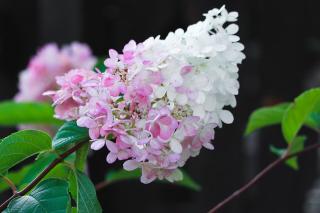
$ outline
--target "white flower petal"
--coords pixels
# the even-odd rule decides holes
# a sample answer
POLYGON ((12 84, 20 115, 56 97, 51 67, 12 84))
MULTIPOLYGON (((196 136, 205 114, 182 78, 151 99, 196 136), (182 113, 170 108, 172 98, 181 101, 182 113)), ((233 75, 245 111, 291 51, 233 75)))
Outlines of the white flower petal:
POLYGON ((210 142, 208 143, 203 144, 204 147, 210 150, 214 150, 214 147, 210 142))
POLYGON ((217 106, 216 102, 217 102, 215 98, 211 95, 209 95, 206 100, 204 104, 204 106, 205 110, 210 111, 210 112, 215 110, 217 106))
POLYGON ((172 139, 169 144, 170 147, 173 152, 178 153, 178 154, 182 152, 182 146, 179 141, 173 138, 172 139))
POLYGON ((168 88, 167 89, 167 96, 170 101, 173 101, 175 98, 177 94, 174 88, 170 87, 168 88))
POLYGON ((176 98, 176 100, 178 104, 183 106, 183 105, 187 104, 188 100, 188 99, 187 95, 183 94, 178 94, 176 98))
POLYGON ((231 124, 232 123, 234 119, 232 113, 230 111, 226 110, 221 110, 221 112, 219 112, 219 116, 222 121, 227 124, 231 124))
POLYGON ((236 34, 239 30, 239 29, 238 25, 234 24, 230 24, 226 29, 226 32, 231 35, 236 34))
POLYGON ((206 98, 206 97, 205 93, 201 92, 199 92, 197 97, 196 102, 198 104, 203 104, 205 102, 206 98))
POLYGON ((195 106, 191 109, 193 109, 193 115, 195 116, 199 116, 200 118, 204 118, 205 114, 205 111, 202 105, 199 105, 195 106))
POLYGON ((154 93, 156 98, 161 98, 165 95, 166 91, 166 89, 164 87, 160 86, 158 87, 157 87, 154 93))

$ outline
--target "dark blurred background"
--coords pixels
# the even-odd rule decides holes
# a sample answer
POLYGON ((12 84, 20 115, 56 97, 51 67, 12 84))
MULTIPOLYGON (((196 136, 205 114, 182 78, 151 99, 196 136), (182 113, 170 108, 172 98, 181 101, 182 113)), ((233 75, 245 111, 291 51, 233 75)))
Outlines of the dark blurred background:
MULTIPOLYGON (((202 14, 215 7, 221 7, 224 3, 228 10, 235 10, 240 12, 239 24, 241 40, 245 45, 247 58, 240 67, 240 94, 237 98, 238 106, 234 111, 236 119, 234 124, 225 126, 217 131, 214 143, 216 151, 203 150, 199 156, 188 161, 186 169, 192 177, 202 185, 202 192, 196 192, 170 185, 154 184, 144 185, 136 181, 123 182, 112 185, 97 193, 105 212, 174 213, 197 213, 205 212, 240 186, 275 158, 269 151, 269 144, 284 146, 279 127, 270 128, 259 132, 246 139, 242 136, 249 113, 255 108, 291 100, 305 89, 320 84, 320 0, 288 1, 258 0, 161 0, 156 1, 148 0, 30 0, 26 1, 16 0, 0 0, 0 99, 11 99, 17 91, 18 72, 26 67, 29 59, 41 45, 52 41, 63 44, 76 40, 88 43, 96 56, 106 56, 109 48, 121 49, 130 39, 142 41, 151 36, 161 35, 165 36, 168 32, 180 27, 184 28, 202 18, 202 14)), ((320 194, 317 190, 318 159, 316 152, 300 158, 301 168, 298 173, 284 166, 277 168, 259 183, 221 211, 227 213, 319 213, 320 194)), ((95 183, 100 182, 110 167, 105 162, 105 154, 102 150, 89 158, 89 173, 95 183)), ((309 136, 308 144, 317 141, 317 136, 304 130, 309 136)), ((10 133, 13 129, 0 129, 0 137, 10 133)))

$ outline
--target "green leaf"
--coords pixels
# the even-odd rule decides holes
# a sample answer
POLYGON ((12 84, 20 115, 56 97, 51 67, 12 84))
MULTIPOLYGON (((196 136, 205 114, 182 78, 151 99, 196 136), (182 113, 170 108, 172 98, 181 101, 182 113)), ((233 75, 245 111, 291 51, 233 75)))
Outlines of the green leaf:
POLYGON ((69 191, 71 196, 74 201, 77 201, 77 181, 76 176, 74 170, 72 170, 72 171, 69 175, 69 191))
POLYGON ((104 71, 105 73, 106 68, 104 64, 105 57, 99 57, 96 64, 95 63, 94 70, 98 69, 99 71, 103 73, 104 71))
MULTIPOLYGON (((133 171, 128 171, 121 169, 117 170, 113 170, 106 174, 106 181, 110 184, 123 181, 132 180, 139 180, 141 176, 141 170, 137 169, 133 171)), ((188 188, 195 191, 199 191, 201 190, 201 186, 190 177, 187 173, 182 171, 183 175, 183 180, 172 183, 168 181, 158 181, 156 182, 178 185, 183 187, 188 188)))
MULTIPOLYGON (((38 157, 36 161, 31 164, 31 169, 27 172, 19 185, 22 187, 29 183, 36 177, 51 163, 56 159, 58 158, 58 155, 54 153, 46 153, 38 157)), ((51 170, 43 179, 43 180, 51 178, 57 178, 67 180, 70 170, 70 168, 64 164, 60 163, 51 170)))
POLYGON ((256 110, 250 115, 248 123, 246 128, 245 135, 249 135, 256 130, 265 127, 281 123, 284 114, 289 105, 289 103, 282 103, 280 104, 269 107, 264 107, 256 110))
POLYGON ((75 121, 70 121, 72 122, 66 122, 58 131, 53 140, 53 148, 55 149, 59 149, 71 144, 73 144, 85 141, 85 140, 89 140, 88 129, 86 128, 78 127, 75 121))
POLYGON ((282 124, 282 130, 284 137, 288 143, 291 143, 296 136, 302 126, 306 121, 312 112, 320 109, 316 109, 316 108, 320 101, 320 88, 315 88, 317 89, 312 89, 305 92, 300 95, 295 99, 294 103, 289 106, 286 111, 283 117, 282 124))
POLYGON ((309 126, 317 130, 318 129, 320 129, 320 113, 314 112, 312 112, 308 118, 306 122, 308 125, 309 126))
MULTIPOLYGON (((280 157, 283 157, 288 151, 288 154, 292 154, 303 150, 304 148, 304 143, 306 139, 306 137, 304 136, 297 136, 293 141, 292 145, 291 143, 290 146, 290 150, 277 148, 272 145, 270 145, 270 151, 276 155, 280 157)), ((298 159, 297 157, 292 157, 286 161, 286 164, 290 167, 295 170, 299 170, 298 159)))
MULTIPOLYGON (((16 171, 8 172, 5 176, 11 180, 16 186, 19 186, 27 173, 28 173, 32 166, 33 165, 28 165, 16 171)), ((9 189, 9 187, 3 180, 2 182, 0 177, 0 192, 2 192, 9 189)))
MULTIPOLYGON (((26 165, 20 169, 16 171, 12 171, 7 173, 5 176, 11 180, 17 187, 17 188, 22 189, 44 170, 53 160, 57 158, 57 155, 53 153, 46 153, 44 154, 40 154, 40 158, 39 156, 35 161, 30 164, 26 165)), ((42 180, 43 180, 51 178, 57 178, 67 180, 71 169, 67 166, 65 165, 67 164, 60 163, 47 174, 42 180)), ((1 192, 10 188, 9 187, 4 181, 0 181, 0 192, 1 192)))
POLYGON ((306 120, 306 124, 310 127, 316 130, 319 130, 320 128, 320 100, 316 105, 313 111, 311 112, 309 116, 306 120))
POLYGON ((80 213, 93 213, 91 212, 97 213, 102 212, 102 210, 98 200, 97 197, 94 185, 93 184, 89 178, 83 173, 77 170, 78 171, 74 171, 74 174, 76 178, 77 188, 77 212, 80 213))
POLYGON ((271 144, 269 147, 270 151, 274 154, 280 157, 283 157, 284 154, 285 156, 287 149, 283 148, 278 148, 271 144))
POLYGON ((128 171, 121 169, 117 170, 112 170, 107 173, 106 176, 105 180, 109 183, 107 184, 129 180, 139 180, 141 176, 141 170, 137 169, 132 171, 128 171))
POLYGON ((179 186, 185 187, 191 189, 195 191, 201 191, 201 185, 199 184, 195 181, 185 172, 183 172, 183 180, 179 181, 175 183, 172 184, 174 184, 181 185, 179 186))
POLYGON ((81 148, 76 151, 75 167, 79 170, 82 171, 84 171, 86 163, 86 161, 89 149, 89 143, 85 143, 87 144, 84 144, 81 148))
POLYGON ((68 183, 65 181, 57 179, 48 179, 43 181, 28 195, 16 198, 10 202, 6 211, 9 213, 17 213, 21 212, 26 213, 49 213, 66 212, 70 204, 70 200, 68 192, 68 183))
POLYGON ((45 153, 45 155, 40 155, 31 165, 31 167, 29 171, 27 172, 19 185, 23 186, 29 183, 40 173, 58 156, 52 153, 45 153))
POLYGON ((0 126, 14 126, 20 124, 45 124, 58 125, 62 125, 62 121, 58 120, 53 117, 54 113, 52 106, 46 103, 30 102, 21 102, 21 103, 10 101, 0 102, 0 126))
POLYGON ((4 172, 17 164, 22 161, 38 153, 52 149, 51 148, 51 138, 45 133, 40 131, 34 130, 23 130, 25 131, 20 131, 13 134, 3 139, 0 143, 0 173, 4 172))

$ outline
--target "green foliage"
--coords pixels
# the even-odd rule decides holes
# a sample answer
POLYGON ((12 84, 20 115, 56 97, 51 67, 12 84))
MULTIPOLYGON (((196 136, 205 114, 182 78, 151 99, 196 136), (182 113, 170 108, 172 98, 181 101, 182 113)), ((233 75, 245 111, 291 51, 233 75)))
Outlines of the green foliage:
POLYGON ((89 149, 89 143, 84 144, 79 150, 78 149, 76 153, 75 166, 78 170, 83 171, 84 171, 86 163, 86 161, 89 149))
MULTIPOLYGON (((106 181, 110 184, 123 181, 132 180, 139 180, 141 176, 141 170, 137 169, 133 171, 128 171, 121 169, 117 170, 114 170, 107 173, 106 177, 106 181)), ((183 180, 172 183, 171 183, 167 181, 157 181, 163 183, 167 183, 181 186, 195 191, 199 191, 201 190, 201 186, 190 177, 186 172, 182 172, 183 174, 183 180)))
POLYGON ((53 116, 54 114, 52 106, 46 103, 30 102, 24 102, 20 103, 11 101, 7 101, 3 102, 0 102, 0 126, 13 126, 21 124, 43 124, 58 125, 62 125, 63 122, 54 118, 53 116))
POLYGON ((80 213, 93 213, 91 212, 97 213, 102 212, 102 210, 98 200, 97 197, 94 185, 93 184, 87 176, 83 173, 77 170, 74 173, 76 181, 77 189, 77 212, 80 213))
POLYGON ((320 129, 320 108, 319 89, 312 89, 298 96, 294 103, 283 103, 276 105, 268 107, 264 107, 256 110, 250 115, 248 123, 246 128, 245 135, 248 135, 257 130, 266 127, 277 124, 282 124, 285 137, 289 137, 292 139, 293 135, 296 135, 302 125, 304 125, 313 129, 320 129), (293 126, 291 128, 291 121, 292 123, 293 126), (291 133, 291 136, 287 135, 291 133))
MULTIPOLYGON (((35 162, 31 164, 31 169, 27 172, 22 180, 19 185, 20 187, 21 188, 29 183, 34 179, 51 163, 58 157, 57 154, 53 153, 45 153, 45 155, 41 155, 35 162)), ((50 178, 57 178, 65 180, 67 181, 70 170, 70 168, 64 164, 59 164, 48 173, 43 179, 44 180, 50 178)))
MULTIPOLYGON (((320 129, 320 114, 320 110, 319 111, 319 112, 313 112, 309 114, 311 115, 307 118, 306 123, 311 127, 315 129, 315 130, 320 129)), ((320 109, 320 107, 320 106, 316 106, 318 107, 316 109, 320 109)))
POLYGON ((41 155, 30 165, 30 169, 29 170, 25 175, 21 182, 20 182, 19 186, 23 186, 29 183, 42 171, 52 162, 57 158, 56 154, 50 153, 46 153, 42 155, 41 155))
POLYGON ((104 71, 105 73, 106 68, 104 64, 105 57, 101 57, 99 58, 98 58, 97 62, 94 67, 94 70, 98 69, 99 71, 103 73, 104 71))
MULTIPOLYGON (((306 137, 304 136, 297 136, 293 141, 293 143, 287 149, 283 149, 277 148, 272 145, 270 145, 270 151, 276 155, 280 157, 282 157, 286 155, 287 154, 292 154, 303 150, 304 148, 304 143, 306 139, 306 137)), ((298 161, 297 157, 293 157, 287 160, 286 159, 286 164, 290 167, 295 170, 298 170, 299 168, 298 161)))
POLYGON ((51 148, 51 138, 45 133, 40 131, 34 130, 23 130, 25 131, 20 131, 10 135, 2 140, 0 143, 0 174, 6 171, 20 162, 38 153, 52 149, 51 148))
MULTIPOLYGON (((8 179, 9 179, 17 186, 19 186, 26 175, 29 171, 31 169, 32 165, 27 165, 20 169, 19 170, 10 172, 5 175, 8 179)), ((9 189, 9 187, 5 182, 0 179, 0 192, 2 192, 9 189)))
POLYGON ((249 135, 256 130, 265 127, 281 123, 284 114, 289 105, 289 103, 283 103, 274 106, 268 107, 264 107, 256 110, 250 115, 248 123, 246 128, 245 135, 249 135))
MULTIPOLYGON (((280 104, 270 107, 265 107, 257 110, 252 113, 249 119, 245 133, 247 135, 258 129, 268 126, 281 123, 282 132, 285 139, 289 146, 285 149, 279 149, 273 146, 270 146, 270 151, 278 156, 282 156, 303 150, 306 137, 297 136, 298 133, 302 126, 304 125, 319 132, 320 124, 320 88, 315 88, 307 91, 303 93, 296 98, 293 103, 286 103, 280 104)), ((286 161, 287 165, 296 170, 299 168, 296 156, 286 161)))
POLYGON ((54 138, 52 143, 54 149, 59 149, 69 145, 85 141, 85 140, 89 140, 88 130, 89 129, 85 128, 78 127, 75 121, 70 121, 72 122, 66 122, 58 131, 54 138))
MULTIPOLYGON (((5 176, 11 180, 17 187, 19 189, 21 189, 29 183, 37 176, 53 161, 58 157, 57 154, 53 153, 42 153, 44 154, 39 154, 39 155, 35 161, 29 164, 24 166, 18 170, 16 171, 12 171, 8 172, 5 176)), ((44 180, 50 178, 57 178, 67 180, 70 172, 70 168, 63 163, 64 164, 59 164, 48 173, 43 179, 44 180)), ((4 181, 0 181, 0 192, 7 190, 9 187, 4 181)), ((71 160, 69 159, 73 157, 72 154, 70 157, 65 160, 66 161, 71 160)))
POLYGON ((70 205, 70 199, 68 193, 68 183, 65 181, 57 179, 48 179, 43 181, 29 194, 25 196, 19 197, 11 201, 7 208, 5 212, 10 213, 16 213, 20 212, 27 213, 41 213, 66 212, 70 205))
POLYGON ((320 100, 320 88, 315 88, 317 89, 312 89, 305 92, 300 95, 295 99, 294 103, 290 104, 283 117, 282 122, 282 130, 284 137, 288 143, 291 143, 296 136, 302 126, 307 120, 310 115, 312 115, 312 111, 320 110, 315 107, 319 106, 320 100))

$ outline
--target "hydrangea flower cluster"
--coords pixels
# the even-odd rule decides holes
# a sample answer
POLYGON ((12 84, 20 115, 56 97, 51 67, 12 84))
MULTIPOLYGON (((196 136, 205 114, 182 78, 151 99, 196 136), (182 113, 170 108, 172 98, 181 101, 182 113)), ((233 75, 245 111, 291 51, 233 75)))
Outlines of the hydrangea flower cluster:
POLYGON ((67 121, 76 120, 79 126, 88 128, 92 142, 91 149, 98 150, 106 146, 109 151, 106 159, 109 164, 119 160, 125 160, 123 167, 127 170, 142 169, 141 183, 149 183, 158 178, 173 181, 182 180, 182 174, 179 169, 190 158, 198 155, 202 147, 213 149, 211 142, 214 138, 214 130, 217 126, 221 127, 223 123, 229 124, 233 122, 233 117, 230 111, 224 109, 225 106, 235 107, 239 87, 238 78, 238 66, 246 56, 241 52, 244 48, 236 34, 239 28, 235 23, 227 24, 237 20, 238 12, 229 12, 223 7, 219 9, 214 9, 205 14, 205 20, 188 27, 186 31, 179 29, 174 32, 170 32, 165 39, 152 37, 139 44, 132 40, 125 46, 120 54, 114 49, 109 50, 109 57, 105 60, 106 72, 94 72, 84 69, 75 69, 57 79, 57 83, 61 88, 57 91, 50 91, 45 94, 51 96, 54 101, 56 117, 67 121))
POLYGON ((96 62, 96 58, 92 54, 90 48, 86 45, 78 42, 74 42, 69 45, 67 45, 59 49, 57 45, 53 43, 48 44, 41 48, 37 53, 30 61, 27 68, 20 73, 19 80, 19 91, 15 98, 16 101, 48 101, 51 100, 42 95, 45 91, 50 90, 58 89, 58 85, 56 83, 56 77, 67 73, 70 69, 77 68, 92 69, 96 62))

